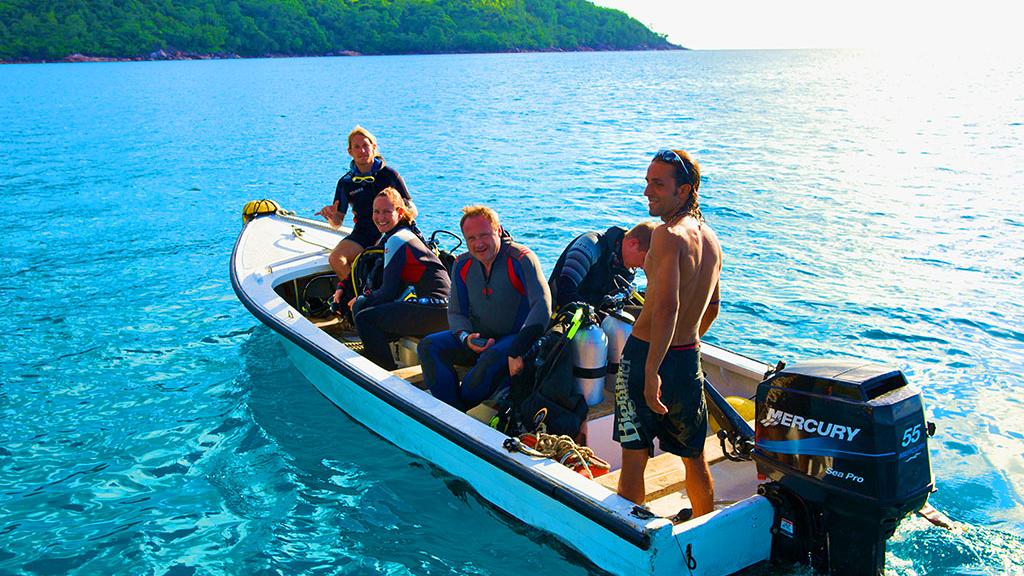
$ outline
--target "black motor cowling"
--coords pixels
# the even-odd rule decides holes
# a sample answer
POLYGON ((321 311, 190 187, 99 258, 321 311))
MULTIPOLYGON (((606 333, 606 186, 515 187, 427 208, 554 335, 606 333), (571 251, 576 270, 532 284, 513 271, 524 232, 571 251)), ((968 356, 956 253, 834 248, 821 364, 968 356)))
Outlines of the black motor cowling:
POLYGON ((881 365, 844 361, 816 361, 796 365, 777 371, 758 386, 754 457, 759 473, 771 481, 760 490, 775 505, 776 515, 773 531, 773 559, 811 563, 815 569, 834 574, 883 574, 885 545, 901 518, 923 507, 933 487, 927 444, 928 430, 920 393, 910 386, 899 370, 881 365))

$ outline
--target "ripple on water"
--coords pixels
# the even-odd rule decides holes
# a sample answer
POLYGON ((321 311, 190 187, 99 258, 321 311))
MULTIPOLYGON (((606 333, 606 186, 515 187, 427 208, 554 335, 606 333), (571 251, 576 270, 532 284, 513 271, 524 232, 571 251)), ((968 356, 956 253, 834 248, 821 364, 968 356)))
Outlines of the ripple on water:
POLYGON ((344 166, 338 127, 358 121, 378 133, 389 162, 400 170, 421 209, 423 229, 456 229, 462 205, 487 202, 548 267, 576 234, 648 218, 642 193, 645 166, 654 151, 671 143, 695 151, 703 171, 701 206, 725 247, 722 311, 707 340, 767 361, 841 356, 894 363, 921 389, 940 434, 932 441, 938 506, 968 525, 962 533, 933 532, 907 521, 891 544, 890 571, 896 574, 1011 573, 1024 563, 1019 533, 1024 525, 1021 455, 1024 252, 1019 245, 1020 142, 1016 132, 1022 67, 1014 59, 960 60, 958 82, 934 82, 935 63, 851 52, 727 52, 480 55, 14 67, 0 99, 7 160, 0 165, 5 239, 0 272, 6 319, 0 333, 0 468, 0 572, 153 573, 583 573, 593 568, 531 529, 491 509, 457 481, 386 443, 332 408, 288 363, 275 339, 236 302, 225 270, 244 200, 269 196, 306 215, 323 206, 344 166), (379 93, 378 106, 366 107, 349 94, 379 93), (380 77, 404 79, 380 90, 380 77), (54 203, 76 207, 54 216, 54 203))

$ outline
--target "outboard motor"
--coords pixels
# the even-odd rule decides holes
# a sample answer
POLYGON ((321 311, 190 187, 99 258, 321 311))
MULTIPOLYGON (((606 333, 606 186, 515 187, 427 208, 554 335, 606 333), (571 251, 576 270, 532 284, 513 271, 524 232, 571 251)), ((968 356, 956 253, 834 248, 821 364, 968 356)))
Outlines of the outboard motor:
POLYGON ((772 551, 773 560, 810 562, 815 569, 835 575, 881 575, 884 571, 886 541, 902 518, 922 507, 934 487, 926 439, 935 430, 926 420, 921 396, 897 369, 863 362, 815 361, 779 369, 757 387, 755 444, 753 455, 759 473, 772 481, 758 488, 775 506, 772 551))
POLYGON ((586 400, 588 406, 593 406, 601 403, 604 398, 604 387, 607 370, 608 341, 604 331, 596 322, 596 318, 592 306, 582 304, 582 315, 576 328, 571 328, 566 337, 570 340, 574 366, 573 373, 578 386, 586 400))
POLYGON ((607 338, 607 364, 606 387, 614 390, 616 380, 623 349, 626 341, 630 335, 635 319, 628 313, 619 308, 608 312, 602 321, 600 326, 607 338))

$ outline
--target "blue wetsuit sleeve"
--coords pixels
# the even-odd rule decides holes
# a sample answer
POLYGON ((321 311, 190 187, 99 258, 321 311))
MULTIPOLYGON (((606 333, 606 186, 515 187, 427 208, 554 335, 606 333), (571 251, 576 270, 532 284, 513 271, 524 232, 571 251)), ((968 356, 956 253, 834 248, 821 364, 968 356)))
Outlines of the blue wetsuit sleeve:
POLYGON ((339 214, 343 215, 347 213, 348 205, 348 197, 345 193, 343 184, 344 178, 343 176, 336 185, 334 200, 338 204, 337 209, 339 214))
POLYGON ((535 340, 541 336, 547 328, 550 320, 552 304, 549 287, 542 273, 539 261, 532 251, 524 255, 520 262, 523 275, 523 281, 530 308, 522 328, 514 341, 509 353, 513 357, 520 357, 528 350, 535 340))
POLYGON ((401 176, 397 171, 393 171, 394 179, 393 185, 399 193, 407 202, 411 202, 411 197, 409 193, 406 185, 403 178, 401 176))
POLYGON ((467 286, 461 275, 460 271, 471 257, 467 254, 463 254, 453 265, 451 277, 451 288, 449 298, 448 315, 449 329, 456 334, 461 331, 474 332, 470 316, 467 286))
POLYGON ((396 235, 387 239, 385 257, 386 261, 381 286, 365 297, 364 307, 394 301, 399 297, 406 286, 402 280, 402 272, 406 262, 406 256, 405 243, 396 235))
POLYGON ((591 268, 598 260, 600 256, 599 237, 593 233, 588 233, 576 239, 567 250, 566 257, 556 282, 557 301, 553 303, 557 308, 579 300, 579 288, 591 268))
POLYGON ((394 186, 399 193, 404 199, 410 208, 414 208, 414 203, 403 179, 397 171, 393 171, 395 181, 394 186))

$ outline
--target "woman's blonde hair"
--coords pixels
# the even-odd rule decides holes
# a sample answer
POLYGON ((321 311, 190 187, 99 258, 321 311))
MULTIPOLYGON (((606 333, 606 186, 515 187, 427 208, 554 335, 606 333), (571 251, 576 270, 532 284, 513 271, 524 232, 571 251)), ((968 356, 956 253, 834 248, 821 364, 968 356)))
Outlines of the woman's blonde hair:
POLYGON ((405 221, 409 224, 415 221, 418 212, 414 205, 406 201, 394 187, 387 187, 379 192, 375 197, 384 197, 388 199, 396 209, 400 211, 400 215, 399 219, 405 221))

